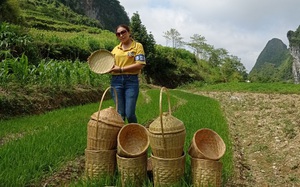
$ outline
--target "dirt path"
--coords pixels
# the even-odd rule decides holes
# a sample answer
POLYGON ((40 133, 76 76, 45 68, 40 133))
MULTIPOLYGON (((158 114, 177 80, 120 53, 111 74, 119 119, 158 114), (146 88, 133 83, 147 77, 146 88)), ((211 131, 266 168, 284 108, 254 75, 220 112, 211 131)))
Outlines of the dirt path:
POLYGON ((234 175, 233 179, 227 186, 267 187, 272 186, 285 187, 300 186, 300 130, 300 95, 270 94, 249 93, 215 92, 197 92, 195 93, 217 99, 220 103, 228 122, 234 146, 234 175))

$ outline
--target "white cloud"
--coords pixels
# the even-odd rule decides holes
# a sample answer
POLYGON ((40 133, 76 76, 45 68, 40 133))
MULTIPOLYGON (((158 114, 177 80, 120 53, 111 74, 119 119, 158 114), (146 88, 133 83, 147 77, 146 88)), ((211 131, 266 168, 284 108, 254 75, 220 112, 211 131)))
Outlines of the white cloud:
POLYGON ((174 27, 184 39, 184 41, 188 41, 193 34, 199 34, 205 37, 208 44, 212 45, 216 48, 224 48, 231 54, 239 57, 248 71, 250 71, 254 65, 258 56, 270 39, 275 38, 279 38, 288 46, 288 41, 286 35, 289 30, 296 30, 300 23, 299 19, 300 15, 299 6, 300 8, 300 0, 294 0, 236 0, 167 0, 163 1, 159 0, 142 0, 138 1, 128 0, 119 0, 122 5, 131 17, 133 13, 138 12, 141 18, 142 23, 145 25, 148 32, 152 32, 157 43, 165 46, 166 42, 163 33, 174 27))

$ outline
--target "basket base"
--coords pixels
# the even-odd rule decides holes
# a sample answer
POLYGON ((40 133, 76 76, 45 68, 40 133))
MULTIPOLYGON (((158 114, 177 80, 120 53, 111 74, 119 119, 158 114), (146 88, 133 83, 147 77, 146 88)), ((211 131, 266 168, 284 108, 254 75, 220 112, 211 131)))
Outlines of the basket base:
POLYGON ((176 158, 162 158, 156 157, 152 155, 151 156, 153 170, 153 174, 154 186, 161 186, 159 187, 166 186, 171 186, 176 184, 180 185, 182 179, 184 175, 185 167, 185 154, 183 153, 184 154, 180 157, 176 158))
POLYGON ((217 187, 221 187, 222 163, 218 161, 216 161, 204 159, 192 158, 191 156, 191 164, 192 178, 193 186, 196 187, 208 187, 212 186, 217 187))
POLYGON ((121 182, 123 187, 128 186, 133 186, 139 187, 144 185, 142 184, 146 181, 147 175, 147 154, 144 154, 138 157, 132 158, 130 158, 122 157, 117 154, 117 162, 118 170, 120 174, 121 178, 121 182))
POLYGON ((85 156, 86 160, 85 165, 85 173, 88 178, 90 178, 112 176, 115 174, 116 162, 116 150, 90 150, 86 149, 85 152, 85 156))

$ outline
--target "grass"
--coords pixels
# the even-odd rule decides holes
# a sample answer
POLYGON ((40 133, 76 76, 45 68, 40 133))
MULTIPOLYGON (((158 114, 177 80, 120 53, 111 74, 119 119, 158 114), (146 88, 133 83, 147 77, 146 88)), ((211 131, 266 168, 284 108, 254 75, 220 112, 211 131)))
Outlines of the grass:
POLYGON ((1 169, 0 176, 0 183, 9 185, 10 186, 24 186, 29 184, 38 182, 42 176, 55 171, 67 161, 73 159, 77 156, 83 154, 86 137, 86 124, 92 109, 94 105, 86 105, 86 106, 70 108, 47 113, 46 115, 34 116, 1 122, 1 126, 7 134, 16 132, 16 129, 20 129, 17 133, 22 133, 25 135, 13 141, 10 141, 2 146, 0 150, 0 155, 2 162, 0 164, 1 169), (10 130, 10 124, 15 127, 13 131, 10 130), (15 128, 20 124, 20 128, 15 128), (28 125, 28 129, 24 130, 27 127, 28 125))
MULTIPOLYGON (((0 184, 4 184, 8 186, 17 186, 38 185, 42 178, 60 170, 68 161, 73 160, 79 156, 84 155, 84 150, 86 146, 86 135, 87 125, 90 115, 98 110, 99 103, 95 103, 86 105, 62 109, 54 111, 41 115, 25 117, 2 121, 0 121, 0 139, 19 134, 16 139, 11 139, 5 143, 0 148, 0 157, 1 161, 0 166, 0 184)), ((194 133, 201 128, 209 128, 218 132, 223 139, 227 147, 226 153, 222 159, 223 165, 222 178, 224 182, 232 175, 232 158, 231 141, 228 132, 228 128, 225 119, 222 115, 218 102, 209 98, 176 90, 169 90, 172 109, 172 115, 183 122, 187 132, 185 147, 185 153, 194 133)), ((137 114, 140 124, 149 124, 151 121, 159 116, 159 90, 153 89, 140 94, 137 109, 137 114)), ((119 183, 121 179, 107 180, 86 180, 84 176, 80 179, 71 183, 70 186, 95 186, 112 185, 113 181, 119 183)), ((183 186, 190 186, 190 180, 191 174, 189 157, 187 155, 185 180, 183 186)), ((103 102, 102 109, 111 106, 115 106, 111 99, 103 102)), ((162 103, 163 111, 167 111, 168 104, 164 93, 162 103)), ((149 180, 145 186, 152 186, 149 180)))
MULTIPOLYGON (((202 128, 208 128, 215 131, 221 136, 224 141, 226 145, 226 152, 224 156, 223 156, 221 160, 223 163, 223 181, 229 178, 232 174, 233 161, 232 160, 233 154, 232 149, 232 145, 226 120, 221 111, 220 105, 217 101, 210 98, 198 95, 191 94, 180 91, 172 91, 171 93, 175 95, 180 98, 184 99, 188 102, 186 104, 180 107, 174 112, 174 116, 183 121, 185 125, 187 133, 186 141, 185 146, 186 152, 191 141, 193 134, 198 130, 202 128)), ((188 159, 188 165, 190 162, 188 159)))

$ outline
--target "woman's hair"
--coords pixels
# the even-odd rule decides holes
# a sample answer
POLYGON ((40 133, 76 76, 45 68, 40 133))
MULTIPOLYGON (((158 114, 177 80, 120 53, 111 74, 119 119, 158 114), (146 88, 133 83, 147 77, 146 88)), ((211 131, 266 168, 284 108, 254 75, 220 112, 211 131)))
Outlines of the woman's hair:
POLYGON ((116 33, 118 29, 118 28, 122 27, 126 29, 128 33, 129 32, 130 34, 130 30, 129 26, 128 26, 124 24, 121 24, 117 26, 115 30, 116 33))

